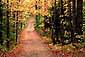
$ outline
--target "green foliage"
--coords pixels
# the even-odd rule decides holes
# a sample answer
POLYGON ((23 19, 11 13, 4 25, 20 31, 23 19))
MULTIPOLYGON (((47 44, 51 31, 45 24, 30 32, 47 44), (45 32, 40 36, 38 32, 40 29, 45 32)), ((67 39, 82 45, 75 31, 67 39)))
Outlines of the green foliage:
POLYGON ((85 7, 85 2, 83 2, 83 6, 85 7))
POLYGON ((18 37, 18 35, 25 26, 25 21, 21 22, 23 21, 19 21, 17 20, 18 18, 16 17, 19 17, 15 14, 17 14, 17 11, 12 12, 11 10, 10 12, 9 6, 7 9, 7 4, 6 4, 2 2, 1 4, 0 2, 0 15, 1 13, 0 20, 0 32, 1 32, 0 36, 1 34, 0 39, 0 49, 3 51, 8 51, 14 48, 17 43, 18 37), (9 32, 8 36, 7 38, 7 34, 9 32), (9 13, 7 13, 8 10, 9 13), (9 27, 9 29, 6 28, 9 27), (8 18, 7 16, 8 14, 8 18), (8 22, 9 20, 9 24, 8 22), (7 20, 8 20, 8 21, 7 22, 7 20), (8 25, 7 26, 7 24, 8 24, 8 25))
POLYGON ((43 17, 40 15, 36 15, 36 22, 35 27, 37 31, 41 31, 40 30, 42 31, 44 25, 43 21, 43 17))

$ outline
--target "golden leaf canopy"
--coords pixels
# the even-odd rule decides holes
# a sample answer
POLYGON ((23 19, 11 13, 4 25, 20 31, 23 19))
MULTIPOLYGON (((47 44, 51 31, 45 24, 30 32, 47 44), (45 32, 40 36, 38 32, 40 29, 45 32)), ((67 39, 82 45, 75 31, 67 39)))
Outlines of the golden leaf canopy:
MULTIPOLYGON (((40 13, 42 15, 47 15, 48 13, 48 9, 51 5, 53 1, 54 0, 7 0, 9 1, 9 7, 11 11, 16 11, 14 10, 23 11, 28 11, 28 12, 33 14, 34 15, 38 13, 40 13), (37 5, 37 8, 40 8, 38 9, 34 8, 36 7, 34 6, 37 5)), ((6 3, 8 1, 6 0, 4 0, 2 1, 6 3)))

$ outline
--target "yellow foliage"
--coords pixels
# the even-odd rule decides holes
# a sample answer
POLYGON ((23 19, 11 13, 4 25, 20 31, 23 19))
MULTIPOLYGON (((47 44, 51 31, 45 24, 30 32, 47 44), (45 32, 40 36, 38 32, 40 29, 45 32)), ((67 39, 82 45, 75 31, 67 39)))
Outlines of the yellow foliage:
MULTIPOLYGON (((48 8, 51 7, 51 6, 53 2, 53 0, 39 0, 41 1, 37 0, 19 0, 21 1, 17 0, 8 0, 10 2, 8 3, 10 11, 13 11, 11 12, 16 11, 28 12, 32 14, 33 15, 37 15, 35 14, 40 13, 40 15, 45 16, 43 15, 48 15, 48 8), (35 8, 35 6, 36 4, 38 9, 35 8)), ((7 3, 7 0, 2 0, 4 3, 7 3)))

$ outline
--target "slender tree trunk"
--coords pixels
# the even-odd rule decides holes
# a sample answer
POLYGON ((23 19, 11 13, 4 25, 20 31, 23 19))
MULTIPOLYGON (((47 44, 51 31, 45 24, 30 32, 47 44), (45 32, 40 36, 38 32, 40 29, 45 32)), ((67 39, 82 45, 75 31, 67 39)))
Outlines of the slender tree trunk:
POLYGON ((72 0, 72 23, 71 36, 71 41, 73 42, 75 37, 74 33, 76 32, 76 0, 72 0))
POLYGON ((83 19, 82 21, 83 17, 83 14, 82 16, 83 13, 82 14, 83 7, 83 0, 77 0, 77 19, 76 17, 77 21, 76 19, 76 25, 77 33, 79 34, 83 34, 82 29, 83 24, 82 26, 83 23, 83 19))
POLYGON ((9 40, 10 42, 9 38, 10 34, 9 29, 10 31, 9 24, 9 0, 7 0, 7 39, 8 37, 7 44, 8 49, 9 47, 9 40))
MULTIPOLYGON (((60 34, 61 40, 60 40, 63 46, 64 43, 64 29, 63 22, 60 26, 60 32, 61 36, 60 34)), ((62 14, 61 20, 64 19, 65 19, 64 11, 63 4, 63 0, 60 0, 60 4, 61 10, 61 16, 62 14)))
POLYGON ((18 33, 18 11, 16 11, 16 19, 15 17, 16 23, 16 41, 17 43, 18 33))
POLYGON ((3 16, 2 11, 3 13, 2 6, 2 1, 0 0, 0 43, 2 43, 2 39, 1 41, 2 37, 2 20, 3 16))

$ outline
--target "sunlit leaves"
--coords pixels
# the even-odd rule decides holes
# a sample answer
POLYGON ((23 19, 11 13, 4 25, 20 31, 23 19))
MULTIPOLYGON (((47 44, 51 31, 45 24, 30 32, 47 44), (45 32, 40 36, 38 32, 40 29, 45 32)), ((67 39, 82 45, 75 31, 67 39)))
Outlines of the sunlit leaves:
POLYGON ((28 12, 32 13, 34 15, 38 13, 40 13, 42 15, 47 15, 48 11, 48 6, 49 8, 52 4, 52 0, 47 0, 49 1, 45 0, 47 1, 43 0, 38 1, 40 0, 32 0, 28 1, 30 0, 26 0, 21 4, 25 6, 23 8, 25 9, 23 10, 28 10, 28 12), (38 9, 35 8, 35 6, 36 4, 38 9))

